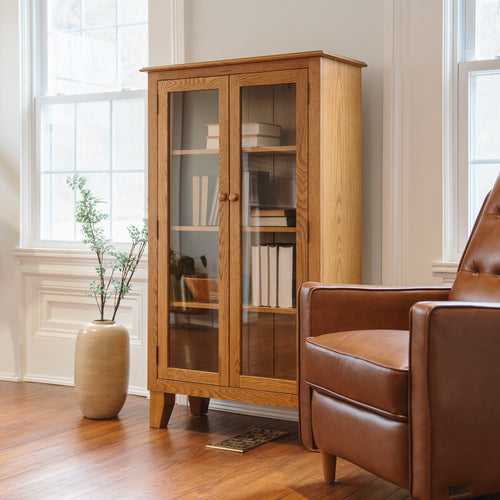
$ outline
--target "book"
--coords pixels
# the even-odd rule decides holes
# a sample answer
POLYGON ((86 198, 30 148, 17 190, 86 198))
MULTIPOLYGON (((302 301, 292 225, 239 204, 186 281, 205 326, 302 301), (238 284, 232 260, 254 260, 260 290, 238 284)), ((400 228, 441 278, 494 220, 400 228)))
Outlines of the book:
POLYGON ((268 245, 268 258, 269 262, 268 266, 269 272, 269 307, 277 307, 278 304, 277 299, 277 290, 278 268, 277 269, 278 262, 277 258, 278 254, 278 249, 277 245, 268 245))
POLYGON ((280 141, 279 137, 275 137, 260 135, 242 135, 241 140, 241 144, 242 148, 259 147, 272 147, 280 145, 280 141))
POLYGON ((278 253, 278 307, 282 307, 289 308, 293 307, 293 302, 294 288, 293 281, 294 261, 293 257, 294 251, 294 246, 279 246, 278 253))
POLYGON ((200 176, 193 176, 193 204, 192 202, 193 210, 193 226, 199 226, 200 222, 200 176))
POLYGON ((267 245, 260 245, 260 288, 261 286, 260 300, 261 306, 269 306, 269 253, 267 245))
MULTIPOLYGON (((258 135, 243 135, 242 138, 242 148, 261 147, 272 147, 280 145, 280 141, 279 137, 274 137, 258 135)), ((219 136, 206 136, 206 149, 219 149, 219 136)))
POLYGON ((251 250, 251 272, 252 294, 252 305, 259 306, 261 302, 260 299, 260 247, 257 245, 252 245, 251 250))
POLYGON ((219 176, 217 176, 214 191, 211 208, 208 224, 209 225, 216 225, 217 216, 218 210, 218 206, 219 176))
POLYGON ((203 226, 207 225, 207 221, 208 199, 208 176, 201 176, 201 190, 200 213, 200 225, 203 226))
POLYGON ((273 227, 271 226, 280 227, 296 227, 296 216, 282 216, 284 217, 277 216, 271 217, 266 216, 262 217, 258 216, 250 216, 250 226, 273 227))
POLYGON ((296 208, 273 208, 269 209, 267 208, 253 207, 250 211, 250 216, 270 217, 274 217, 295 216, 296 214, 296 208))
MULTIPOLYGON (((279 125, 259 122, 244 122, 241 126, 241 135, 260 135, 276 137, 281 137, 281 126, 279 125)), ((207 124, 207 136, 219 136, 219 124, 207 124)))

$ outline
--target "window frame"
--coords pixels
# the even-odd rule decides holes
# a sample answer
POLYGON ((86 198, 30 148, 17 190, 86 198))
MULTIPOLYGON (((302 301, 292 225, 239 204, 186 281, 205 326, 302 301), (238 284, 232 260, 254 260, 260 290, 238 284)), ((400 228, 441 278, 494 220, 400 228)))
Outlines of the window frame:
MULTIPOLYGON (((54 104, 71 103, 108 102, 111 106, 114 101, 142 100, 144 104, 144 161, 143 165, 144 181, 144 208, 147 213, 147 82, 144 89, 123 89, 104 92, 46 95, 47 79, 47 33, 46 29, 47 5, 46 1, 25 0, 24 11, 26 18, 24 41, 29 50, 25 50, 24 59, 30 61, 25 67, 29 82, 25 94, 30 105, 27 111, 29 126, 25 128, 30 138, 29 142, 31 151, 25 155, 31 158, 28 178, 23 185, 25 203, 23 207, 23 228, 21 242, 22 246, 36 248, 82 249, 86 247, 80 240, 66 240, 42 239, 41 201, 42 181, 42 147, 41 140, 42 132, 43 106, 54 104)), ((112 242, 119 248, 128 246, 128 242, 112 242)), ((110 181, 110 192, 114 185, 110 181)), ((149 18, 146 23, 149 32, 149 18)))
POLYGON ((470 89, 471 75, 479 72, 496 71, 500 69, 500 60, 472 60, 475 55, 475 12, 476 0, 444 0, 443 95, 443 159, 444 167, 443 182, 444 208, 443 229, 444 233, 443 260, 447 262, 459 262, 470 232, 469 195, 470 123, 470 89))

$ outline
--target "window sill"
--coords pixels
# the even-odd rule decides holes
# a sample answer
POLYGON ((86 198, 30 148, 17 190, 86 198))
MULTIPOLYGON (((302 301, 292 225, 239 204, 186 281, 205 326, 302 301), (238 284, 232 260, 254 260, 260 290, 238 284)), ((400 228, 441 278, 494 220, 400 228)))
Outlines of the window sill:
POLYGON ((441 277, 443 284, 451 284, 454 282, 456 275, 459 263, 457 262, 434 262, 432 265, 432 272, 433 276, 437 277, 441 277))
MULTIPOLYGON (((16 248, 13 255, 19 260, 21 272, 31 274, 73 275, 77 273, 83 276, 95 276, 94 268, 97 262, 95 254, 87 250, 79 249, 43 248, 16 248), (90 274, 88 270, 92 271, 90 274)), ((145 253, 138 265, 136 272, 134 276, 134 280, 143 281, 147 280, 147 254, 145 253)))

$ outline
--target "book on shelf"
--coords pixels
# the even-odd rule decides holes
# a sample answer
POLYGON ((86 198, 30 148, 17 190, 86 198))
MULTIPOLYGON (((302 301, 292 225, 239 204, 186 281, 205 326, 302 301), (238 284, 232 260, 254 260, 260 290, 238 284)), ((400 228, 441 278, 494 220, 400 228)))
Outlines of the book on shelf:
MULTIPOLYGON (((241 124, 241 135, 260 135, 276 137, 281 137, 281 126, 279 125, 260 122, 245 122, 241 124)), ((219 136, 219 124, 207 124, 207 136, 219 136)))
POLYGON ((218 224, 218 219, 219 205, 218 201, 219 187, 219 176, 216 177, 215 185, 213 195, 211 200, 211 204, 209 207, 209 186, 210 184, 208 175, 199 176, 195 174, 192 178, 193 193, 192 200, 192 226, 210 226, 218 224))
POLYGON ((218 217, 218 206, 219 176, 217 176, 212 201, 210 214, 209 218, 208 225, 216 225, 218 217))
POLYGON ((251 250, 251 267, 252 301, 252 305, 259 306, 261 305, 260 290, 261 292, 260 281, 260 247, 257 245, 252 245, 251 250))
POLYGON ((278 306, 277 297, 278 270, 277 266, 278 262, 278 245, 268 245, 268 270, 269 278, 268 276, 269 286, 269 307, 274 307, 274 308, 278 306))
POLYGON ((192 211, 193 209, 193 226, 199 226, 200 222, 200 176, 193 176, 192 182, 193 188, 192 211))
POLYGON ((260 285, 261 289, 260 298, 260 306, 269 306, 269 249, 267 245, 260 245, 260 285))
MULTIPOLYGON (((276 137, 257 135, 244 135, 241 139, 241 144, 242 148, 261 147, 274 147, 280 145, 280 138, 276 137)), ((206 149, 219 149, 219 136, 206 136, 206 149)))
POLYGON ((201 189, 200 212, 200 225, 203 226, 207 225, 208 193, 208 176, 205 175, 201 177, 201 189))
POLYGON ((251 273, 251 304, 255 306, 270 307, 293 308, 295 290, 294 285, 295 278, 294 265, 294 245, 283 245, 269 244, 267 245, 252 245, 250 250, 251 254, 250 275, 251 273))
POLYGON ((278 252, 278 307, 289 308, 293 308, 294 286, 294 257, 293 259, 294 250, 294 246, 284 246, 280 245, 278 252))
POLYGON ((275 217, 296 216, 296 208, 271 208, 251 207, 250 212, 250 216, 261 217, 275 217))
POLYGON ((250 216, 250 225, 260 227, 296 227, 296 216, 272 216, 274 217, 266 216, 250 216))

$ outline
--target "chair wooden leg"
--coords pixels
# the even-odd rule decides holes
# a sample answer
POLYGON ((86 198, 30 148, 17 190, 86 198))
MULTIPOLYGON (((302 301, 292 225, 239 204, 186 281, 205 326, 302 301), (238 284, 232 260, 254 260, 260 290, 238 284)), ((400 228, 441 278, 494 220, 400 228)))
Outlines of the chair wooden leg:
POLYGON ((209 406, 210 398, 197 397, 193 396, 188 396, 190 406, 191 414, 195 416, 200 416, 206 414, 209 406))
POLYGON ((175 404, 175 394, 166 393, 154 391, 150 391, 150 427, 159 428, 163 428, 167 426, 170 417, 175 404))
POLYGON ((335 480, 336 470, 336 463, 337 457, 333 455, 329 454, 322 450, 321 451, 323 473, 325 481, 332 484, 335 480))

